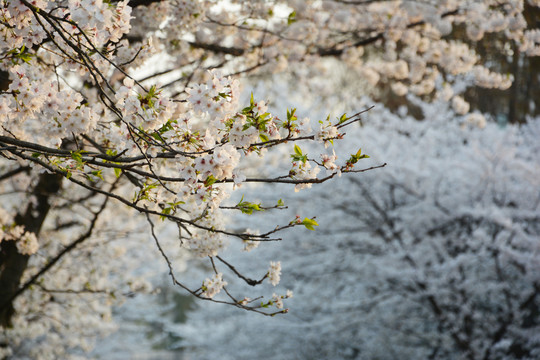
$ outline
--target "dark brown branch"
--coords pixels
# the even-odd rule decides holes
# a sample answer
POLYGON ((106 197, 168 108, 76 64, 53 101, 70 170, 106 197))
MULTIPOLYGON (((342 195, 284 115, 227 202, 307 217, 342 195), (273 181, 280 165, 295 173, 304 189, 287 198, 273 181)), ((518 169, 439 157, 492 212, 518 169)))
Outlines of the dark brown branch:
POLYGON ((76 290, 77 289, 51 289, 47 288, 40 284, 38 284, 39 288, 43 291, 49 293, 73 294, 79 295, 82 294, 111 294, 109 295, 115 294, 111 291, 105 290, 100 290, 86 289, 88 288, 76 290))
MULTIPOLYGON (((210 298, 205 297, 200 294, 200 289, 192 290, 182 283, 178 281, 174 273, 173 267, 171 262, 167 255, 163 249, 155 232, 155 226, 150 218, 148 213, 146 213, 146 217, 150 227, 152 237, 154 240, 159 252, 164 259, 167 264, 169 271, 173 284, 178 286, 187 291, 192 295, 202 300, 218 303, 230 305, 246 310, 252 311, 260 314, 269 316, 273 316, 280 313, 284 313, 284 311, 280 311, 272 313, 268 313, 258 310, 253 307, 242 305, 240 302, 236 301, 231 302, 227 301, 217 300, 210 298)), ((230 294, 228 295, 234 299, 230 294)))
POLYGON ((373 3, 394 1, 392 0, 334 0, 334 2, 335 2, 348 5, 365 5, 373 3))
POLYGON ((148 6, 154 3, 158 3, 163 1, 165 0, 130 0, 128 3, 129 6, 133 8, 135 8, 141 6, 148 6))
POLYGON ((22 172, 29 171, 31 167, 27 166, 21 166, 17 168, 16 168, 5 173, 1 175, 0 176, 0 181, 2 181, 18 174, 22 172))
MULTIPOLYGON (((384 38, 384 32, 380 32, 375 35, 361 39, 355 42, 351 45, 345 46, 341 48, 331 47, 333 48, 317 48, 317 54, 321 56, 341 56, 346 49, 353 47, 360 47, 372 44, 384 38)), ((427 24, 424 20, 415 22, 408 24, 407 27, 408 29, 427 24)), ((460 9, 455 10, 446 12, 441 15, 441 19, 442 18, 458 14, 460 9)))
POLYGON ((13 150, 11 152, 20 158, 34 162, 38 164, 45 169, 52 173, 64 176, 70 181, 84 188, 107 196, 113 198, 134 209, 142 213, 146 213, 166 218, 183 225, 190 225, 202 230, 237 237, 243 239, 262 241, 275 241, 278 239, 269 239, 264 235, 254 235, 235 233, 223 230, 220 230, 198 224, 194 221, 178 217, 173 215, 162 213, 139 206, 124 198, 112 192, 107 191, 94 187, 74 178, 73 176, 68 177, 67 171, 60 170, 49 165, 38 159, 27 156, 20 152, 13 150))
POLYGON ((233 47, 225 47, 220 45, 198 42, 189 42, 189 45, 195 48, 207 50, 215 53, 219 53, 231 55, 236 56, 243 56, 246 51, 245 49, 233 47))
MULTIPOLYGON (((162 176, 134 168, 143 164, 136 164, 122 165, 110 163, 111 162, 120 163, 127 163, 142 160, 147 160, 146 156, 124 157, 120 157, 110 156, 99 153, 84 153, 81 159, 88 164, 108 168, 115 168, 135 173, 139 175, 157 180, 171 182, 184 182, 184 178, 162 176), (95 161, 96 157, 110 162, 106 162, 95 161)), ((22 147, 28 150, 56 156, 71 157, 72 151, 50 148, 35 144, 4 136, 0 136, 0 141, 22 147)), ((325 182, 334 177, 338 173, 335 173, 323 178, 305 179, 300 180, 292 179, 287 176, 283 176, 274 178, 248 178, 244 182, 262 183, 260 182, 273 183, 304 184, 316 184, 325 182)), ((363 169, 355 170, 345 170, 345 166, 341 170, 344 172, 349 172, 353 173, 370 171, 379 168, 385 167, 388 164, 384 164, 363 169)), ((177 155, 173 153, 159 153, 155 158, 173 158, 177 155)), ((315 138, 313 136, 305 136, 307 137, 290 138, 286 141, 296 141, 315 138)), ((217 183, 233 183, 235 179, 225 179, 217 181, 217 183)), ((272 143, 272 147, 278 143, 271 140, 266 143, 272 143)), ((22 149, 9 148, 10 152, 22 149)), ((31 161, 36 160, 27 157, 31 161)), ((279 143, 285 142, 280 140, 279 143)))
POLYGON ((228 267, 232 271, 241 279, 245 281, 248 285, 253 286, 260 284, 267 278, 268 274, 266 274, 259 280, 255 280, 248 278, 243 275, 232 265, 219 256, 216 256, 217 259, 228 267))

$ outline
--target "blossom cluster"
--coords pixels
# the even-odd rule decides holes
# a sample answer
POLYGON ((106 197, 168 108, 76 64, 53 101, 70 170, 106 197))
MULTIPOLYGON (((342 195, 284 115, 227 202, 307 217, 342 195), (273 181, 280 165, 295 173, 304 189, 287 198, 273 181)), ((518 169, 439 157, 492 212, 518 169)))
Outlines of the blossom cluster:
MULTIPOLYGON (((243 251, 248 252, 249 252, 259 247, 260 243, 260 241, 256 241, 244 239, 242 242, 243 244, 243 251)), ((245 232, 246 234, 250 234, 259 235, 259 231, 247 228, 245 232)))
MULTIPOLYGON (((312 167, 310 162, 298 161, 294 161, 290 170, 289 173, 292 178, 296 180, 311 180, 316 178, 321 169, 318 167, 312 167)), ((313 185, 308 182, 302 182, 294 186, 296 192, 297 192, 303 189, 309 188, 313 185)))
POLYGON ((115 95, 116 99, 116 106, 121 110, 123 119, 131 125, 149 131, 154 130, 164 124, 171 116, 174 109, 168 98, 164 97, 153 87, 142 94, 137 93, 134 88, 134 80, 126 77, 123 82, 123 86, 119 88, 115 95))
POLYGON ((35 254, 39 249, 39 245, 36 234, 25 230, 24 226, 20 225, 14 225, 9 213, 8 213, 0 207, 0 243, 3 241, 14 241, 18 251, 20 254, 29 255, 35 254))
MULTIPOLYGON (((0 39, 0 49, 5 50, 15 49, 23 47, 30 48, 35 44, 40 43, 47 35, 34 20, 31 9, 27 7, 20 1, 3 2, 0 12, 4 26, 0 27, 1 34, 0 39)), ((47 1, 43 0, 35 1, 37 7, 43 7, 47 5, 47 1)))
MULTIPOLYGON (((131 8, 128 4, 128 0, 121 1, 114 4, 100 0, 74 0, 66 1, 64 6, 57 6, 57 2, 44 0, 33 1, 29 3, 17 0, 3 2, 0 12, 2 23, 0 41, 0 49, 6 50, 21 49, 19 56, 24 54, 26 49, 30 49, 35 45, 40 45, 49 35, 58 49, 43 47, 43 53, 49 52, 61 60, 65 56, 71 59, 70 64, 74 65, 77 60, 76 51, 73 47, 75 41, 78 46, 83 46, 93 51, 97 51, 108 43, 116 43, 130 30, 131 8), (64 55, 57 54, 55 50, 60 50, 64 55)), ((84 71, 84 66, 77 66, 77 68, 84 71)))
POLYGON ((207 298, 212 298, 220 292, 223 287, 227 285, 227 282, 222 280, 222 273, 218 273, 214 275, 212 279, 208 278, 203 281, 202 290, 203 290, 202 295, 203 296, 207 298))
POLYGON ((57 83, 27 64, 13 66, 9 69, 12 80, 6 93, 0 94, 0 125, 2 125, 2 133, 15 135, 22 140, 41 143, 55 146, 59 146, 62 139, 70 135, 86 133, 95 129, 97 124, 98 116, 90 107, 83 104, 83 97, 78 93, 67 89, 59 90, 57 83), (45 125, 47 132, 43 131, 45 125))
POLYGON ((215 119, 223 121, 236 112, 238 105, 239 84, 238 80, 235 80, 230 77, 223 77, 218 71, 213 71, 209 80, 205 83, 195 85, 186 89, 188 95, 188 100, 192 105, 195 112, 201 113, 206 115, 211 119, 215 119))
POLYGON ((280 283, 281 269, 281 264, 278 260, 278 262, 270 262, 270 267, 268 271, 268 276, 270 283, 274 286, 275 286, 280 283))
POLYGON ((327 175, 330 175, 336 172, 341 175, 341 171, 338 165, 335 163, 337 159, 337 155, 336 155, 334 150, 332 150, 332 155, 326 154, 321 154, 321 159, 323 167, 326 168, 327 175))
POLYGON ((127 5, 129 1, 125 0, 119 2, 112 6, 107 2, 100 0, 68 0, 69 18, 78 25, 76 27, 72 26, 76 34, 82 32, 89 36, 92 43, 96 46, 101 46, 109 41, 117 42, 121 39, 123 35, 128 33, 131 27, 130 23, 131 17, 131 8, 127 5))
MULTIPOLYGON (((228 246, 228 241, 223 236, 223 235, 217 232, 204 232, 200 233, 195 233, 188 239, 190 240, 184 242, 184 248, 188 249, 193 256, 200 257, 212 257, 216 256, 228 246)), ((213 226, 222 225, 215 221, 211 221, 210 219, 206 219, 202 224, 206 223, 213 226)), ((214 216, 218 216, 217 212, 214 216)))
POLYGON ((281 309, 283 308, 283 299, 291 298, 293 297, 293 293, 291 290, 287 290, 287 291, 286 295, 279 295, 275 293, 273 293, 271 302, 276 308, 281 309))

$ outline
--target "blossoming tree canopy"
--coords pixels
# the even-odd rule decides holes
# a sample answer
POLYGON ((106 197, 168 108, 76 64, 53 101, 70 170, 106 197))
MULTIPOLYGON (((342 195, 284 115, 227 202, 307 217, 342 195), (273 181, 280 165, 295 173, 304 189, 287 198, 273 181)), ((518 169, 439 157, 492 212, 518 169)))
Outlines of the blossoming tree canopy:
MULTIPOLYGON (((276 247, 267 248, 269 258, 280 257, 284 270, 281 283, 292 284, 295 297, 287 302, 295 316, 279 317, 270 323, 264 318, 221 307, 199 308, 189 312, 189 321, 184 324, 170 318, 161 318, 163 325, 181 339, 179 347, 187 353, 206 358, 216 358, 223 354, 233 354, 238 358, 264 358, 270 351, 277 358, 317 359, 323 353, 331 359, 457 359, 514 359, 523 357, 536 358, 540 351, 540 285, 540 225, 539 219, 540 159, 540 120, 537 116, 524 125, 512 124, 502 128, 496 123, 460 122, 450 105, 441 101, 434 104, 420 103, 426 120, 417 122, 411 115, 396 115, 376 104, 364 126, 349 129, 344 141, 353 144, 359 140, 374 156, 367 161, 377 163, 376 156, 389 162, 387 169, 355 176, 347 176, 299 195, 309 208, 323 212, 331 202, 337 208, 319 219, 320 229, 307 238, 300 231, 276 247), (266 341, 251 347, 254 332, 266 341), (215 327, 199 326, 215 320, 220 325, 215 327)), ((254 267, 257 260, 248 258, 242 266, 254 267)), ((187 273, 196 274, 199 270, 190 268, 187 273)), ((230 283, 229 291, 240 285, 230 283)), ((288 217, 282 211, 277 216, 288 217)))
MULTIPOLYGON (((298 1, 93 1, 3 0, 0 12, 0 155, 0 182, 6 196, 0 211, 0 321, 7 328, 28 310, 30 295, 50 303, 52 291, 42 282, 54 279, 53 273, 84 245, 90 243, 107 213, 109 199, 139 213, 148 223, 153 239, 167 264, 174 282, 198 297, 228 303, 241 308, 273 315, 271 305, 282 312, 283 300, 293 294, 275 295, 269 300, 251 301, 243 294, 222 294, 224 300, 215 300, 231 274, 254 286, 265 281, 277 286, 281 271, 280 261, 272 261, 257 281, 247 277, 219 255, 231 238, 242 242, 247 251, 262 242, 279 240, 278 231, 299 225, 311 230, 318 224, 314 219, 300 217, 268 229, 239 233, 224 226, 222 212, 232 209, 247 214, 286 206, 280 199, 273 204, 257 204, 246 199, 232 205, 223 202, 243 183, 289 183, 299 190, 345 173, 369 170, 355 167, 366 155, 355 147, 347 158, 338 158, 331 147, 342 138, 346 127, 359 120, 363 110, 315 121, 291 108, 276 116, 269 113, 266 102, 256 98, 241 102, 238 76, 293 71, 307 89, 322 73, 331 75, 326 58, 338 59, 356 71, 374 92, 388 87, 399 97, 410 93, 429 101, 437 99, 449 100, 457 113, 466 114, 471 108, 461 93, 466 90, 451 86, 456 79, 467 77, 471 86, 505 89, 512 85, 512 77, 489 69, 472 44, 493 33, 502 49, 509 46, 528 56, 540 54, 540 30, 532 28, 537 1, 298 1), (209 258, 211 273, 195 290, 176 280, 170 255, 158 238, 154 222, 160 218, 177 223, 181 245, 195 255, 209 258), (288 171, 268 176, 252 175, 246 165, 256 155, 264 160, 267 152, 287 148, 288 171), (72 224, 47 220, 78 205, 85 213, 71 212, 80 234, 57 245, 40 240, 44 230, 62 230, 72 224), (309 143, 320 143, 320 152, 305 151, 309 143)), ((58 286, 80 285, 84 291, 98 292, 88 280, 63 277, 58 286)), ((115 207, 114 217, 123 217, 122 211, 115 207)))
MULTIPOLYGON (((250 244, 279 239, 272 235, 285 228, 301 225, 311 229, 318 224, 312 219, 293 219, 290 223, 271 228, 263 233, 238 233, 227 229, 221 222, 222 203, 233 189, 244 182, 291 183, 298 190, 330 179, 341 172, 355 172, 354 165, 363 156, 358 152, 338 165, 336 156, 311 157, 296 143, 314 141, 327 145, 343 136, 342 129, 359 119, 360 113, 320 121, 313 129, 308 118, 298 119, 293 108, 281 119, 270 114, 264 101, 251 100, 243 108, 239 103, 239 81, 217 70, 203 54, 184 49, 186 53, 200 60, 187 76, 180 93, 174 93, 165 85, 146 85, 146 81, 137 78, 137 67, 152 55, 180 56, 177 49, 160 46, 152 39, 161 37, 161 30, 144 31, 151 35, 137 40, 137 31, 131 31, 132 9, 127 2, 105 3, 99 1, 45 2, 7 1, 2 3, 3 58, 2 69, 7 75, 1 96, 2 132, 0 139, 6 179, 21 173, 38 178, 30 187, 28 206, 2 210, 2 292, 3 325, 9 325, 14 311, 12 303, 69 251, 48 254, 53 260, 27 280, 23 280, 29 257, 39 252, 39 231, 51 207, 51 197, 61 190, 63 177, 81 189, 105 196, 105 200, 93 215, 95 220, 105 208, 107 199, 111 198, 146 215, 157 245, 172 271, 172 265, 154 233, 154 218, 169 219, 178 225, 182 245, 201 257, 210 257, 216 275, 203 281, 200 288, 188 290, 196 296, 212 298, 227 284, 212 261, 215 257, 247 282, 261 283, 266 277, 274 285, 279 284, 280 262, 271 262, 269 271, 258 281, 250 280, 235 271, 233 266, 217 256, 230 236, 250 244), (252 153, 263 157, 267 150, 293 143, 290 172, 269 177, 247 177, 242 171, 242 164, 252 153), (316 177, 321 168, 328 170, 324 176, 316 177)), ((212 7, 204 2, 180 7, 175 24, 181 19, 177 42, 184 43, 183 38, 201 22, 195 8, 212 7)), ((267 207, 241 200, 237 205, 225 207, 246 213, 285 206, 282 201, 267 207)), ((154 4, 147 13, 157 17, 152 24, 158 26, 168 19, 158 19, 164 4, 154 4)), ((248 305, 229 294, 229 303, 248 309, 256 310, 269 304, 248 305)), ((90 237, 95 221, 89 227, 89 233, 70 245, 71 250, 90 237)))

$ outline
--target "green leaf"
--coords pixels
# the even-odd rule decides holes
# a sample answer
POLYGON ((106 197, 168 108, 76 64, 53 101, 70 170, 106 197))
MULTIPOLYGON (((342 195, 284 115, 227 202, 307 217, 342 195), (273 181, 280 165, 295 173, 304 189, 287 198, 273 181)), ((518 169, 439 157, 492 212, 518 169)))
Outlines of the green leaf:
POLYGON ((279 199, 277 203, 277 206, 285 206, 285 205, 282 199, 279 199))
POLYGON ((268 142, 269 140, 268 136, 267 136, 264 134, 259 134, 260 139, 264 142, 268 142))
POLYGON ((292 157, 293 161, 301 161, 304 163, 306 163, 307 159, 307 155, 303 154, 299 146, 295 144, 294 149, 295 154, 291 154, 291 159, 292 157))
POLYGON ((243 195, 240 201, 236 206, 241 212, 249 215, 253 214, 254 211, 261 211, 265 210, 261 208, 259 204, 251 203, 243 200, 243 195))
POLYGON ((339 124, 345 123, 344 122, 347 120, 347 116, 345 112, 339 119, 339 124))
POLYGON ((302 222, 301 224, 305 226, 308 230, 315 230, 314 227, 319 225, 315 220, 307 218, 305 218, 302 222))
POLYGON ((93 170, 95 171, 91 171, 91 174, 99 178, 104 181, 104 179, 102 175, 102 170, 93 170))
POLYGON ((15 65, 16 64, 18 63, 17 59, 21 60, 26 63, 30 63, 31 60, 34 55, 26 51, 26 47, 24 45, 19 49, 21 50, 13 49, 9 51, 8 50, 8 54, 14 56, 12 57, 12 61, 15 65))
POLYGON ((294 108, 289 111, 289 109, 287 109, 287 118, 288 122, 291 122, 296 120, 298 118, 295 116, 296 108, 294 108))
POLYGON ((163 222, 166 218, 165 214, 166 215, 170 215, 172 209, 171 207, 167 207, 167 208, 162 209, 160 218, 163 222))
POLYGON ((297 21, 296 18, 296 13, 297 12, 293 11, 289 14, 287 21, 287 24, 290 25, 295 22, 297 21))
POLYGON ((79 151, 75 152, 72 151, 71 154, 72 159, 73 159, 79 163, 80 162, 82 162, 82 156, 80 152, 79 151))
POLYGON ((121 169, 117 168, 114 168, 114 170, 116 178, 119 178, 121 174, 121 169))
POLYGON ((348 163, 352 165, 356 163, 361 159, 369 158, 369 156, 365 154, 361 154, 361 149, 359 149, 357 153, 352 155, 348 161, 348 163))
POLYGON ((207 187, 208 187, 215 183, 218 180, 212 175, 210 175, 210 177, 209 175, 205 181, 204 185, 207 187))

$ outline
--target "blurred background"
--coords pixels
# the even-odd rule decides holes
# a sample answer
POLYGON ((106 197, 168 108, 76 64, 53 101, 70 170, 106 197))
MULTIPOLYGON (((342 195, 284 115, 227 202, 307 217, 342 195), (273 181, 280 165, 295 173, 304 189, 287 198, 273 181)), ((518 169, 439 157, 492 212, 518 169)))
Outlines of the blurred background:
MULTIPOLYGON (((336 141, 336 153, 360 149, 370 156, 359 168, 387 164, 384 168, 357 174, 348 174, 335 181, 295 193, 292 186, 244 186, 231 203, 241 196, 269 205, 282 198, 289 209, 273 211, 273 224, 288 222, 296 216, 317 216, 317 231, 302 229, 283 233, 280 244, 263 244, 247 255, 237 251, 241 245, 235 243, 222 257, 235 264, 240 271, 255 279, 265 275, 250 272, 262 262, 281 260, 283 272, 279 286, 263 285, 262 293, 293 291, 295 296, 286 303, 291 312, 271 318, 222 305, 198 301, 170 285, 165 268, 155 272, 154 285, 161 289, 160 294, 139 296, 116 309, 115 320, 119 322, 119 331, 99 343, 93 354, 102 359, 425 359, 540 358, 539 299, 540 241, 540 186, 539 59, 522 57, 511 49, 501 50, 495 46, 497 39, 486 38, 477 44, 477 50, 487 55, 493 68, 514 75, 513 87, 505 91, 471 87, 463 96, 471 104, 471 115, 459 116, 445 100, 427 102, 411 94, 399 97, 388 90, 371 91, 362 78, 338 61, 327 63, 331 76, 304 83, 294 75, 262 77, 243 82, 246 100, 252 90, 256 98, 268 100, 272 114, 295 107, 299 116, 308 116, 315 122, 344 109, 350 114, 375 106, 362 117, 362 122, 347 129, 344 141, 336 141), (329 94, 316 87, 340 89, 329 94)), ((229 224, 250 224, 251 229, 265 229, 272 225, 256 214, 228 218, 229 224)), ((201 278, 206 270, 185 259, 181 279, 201 278)), ((229 288, 236 293, 249 292, 248 286, 228 276, 229 288)), ((278 158, 266 171, 287 168, 278 158)), ((457 90, 471 79, 464 78, 453 85, 457 90)), ((165 236, 175 236, 173 228, 165 236)))

